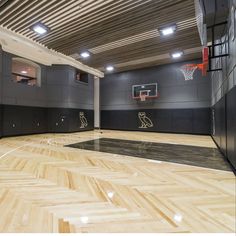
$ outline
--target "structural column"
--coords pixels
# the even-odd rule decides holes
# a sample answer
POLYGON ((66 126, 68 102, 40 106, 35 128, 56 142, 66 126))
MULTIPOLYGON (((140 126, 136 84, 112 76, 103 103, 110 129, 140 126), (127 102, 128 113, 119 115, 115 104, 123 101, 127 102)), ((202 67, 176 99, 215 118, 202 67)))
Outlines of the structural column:
POLYGON ((94 79, 94 127, 96 128, 100 128, 100 78, 95 76, 94 79))

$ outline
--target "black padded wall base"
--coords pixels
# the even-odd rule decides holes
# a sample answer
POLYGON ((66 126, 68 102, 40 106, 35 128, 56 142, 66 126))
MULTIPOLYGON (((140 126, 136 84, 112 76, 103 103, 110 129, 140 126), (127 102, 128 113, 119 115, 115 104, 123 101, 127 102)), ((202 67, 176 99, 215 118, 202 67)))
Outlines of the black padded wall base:
POLYGON ((214 113, 213 128, 213 132, 212 136, 217 145, 221 151, 224 155, 229 161, 235 170, 236 172, 236 101, 236 87, 232 89, 214 105, 213 109, 214 113))
POLYGON ((3 127, 0 130, 0 136, 10 136, 30 134, 36 134, 50 132, 60 133, 61 132, 72 132, 89 130, 93 130, 93 111, 91 110, 74 109, 62 108, 49 108, 33 107, 21 106, 5 105, 1 105, 0 114, 0 127, 3 127), (81 123, 81 118, 86 122, 81 123))
POLYGON ((214 116, 215 122, 214 120, 215 125, 214 130, 215 128, 215 133, 213 136, 213 138, 217 144, 220 148, 223 154, 226 156, 226 97, 224 96, 217 102, 213 108, 214 110, 214 116))
POLYGON ((232 165, 235 169, 236 171, 236 87, 234 87, 227 95, 227 104, 226 108, 227 114, 227 134, 226 138, 227 142, 227 155, 228 159, 232 165))
POLYGON ((2 110, 2 106, 0 103, 0 139, 2 136, 2 117, 3 113, 2 110))
POLYGON ((3 105, 3 136, 21 135, 28 134, 44 133, 47 132, 47 123, 46 119, 47 115, 47 111, 45 108, 29 107, 23 106, 3 105))
POLYGON ((73 132, 82 131, 93 130, 94 128, 94 114, 93 110, 74 109, 62 108, 48 108, 48 126, 49 124, 48 131, 51 132, 73 132))
POLYGON ((132 110, 103 110, 101 113, 101 127, 104 129, 131 130, 140 131, 148 131, 169 132, 178 133, 201 134, 210 134, 210 108, 201 108, 199 109, 154 109, 132 110), (149 118, 151 121, 151 125, 147 125, 149 118), (143 118, 139 118, 140 113, 143 113, 143 118), (141 119, 143 119, 143 124, 141 120, 141 119))

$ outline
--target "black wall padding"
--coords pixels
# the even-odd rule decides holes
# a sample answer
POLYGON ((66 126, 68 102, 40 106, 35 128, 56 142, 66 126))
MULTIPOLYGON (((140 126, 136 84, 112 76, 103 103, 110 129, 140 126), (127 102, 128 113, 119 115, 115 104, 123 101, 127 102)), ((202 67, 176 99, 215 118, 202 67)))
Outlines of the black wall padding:
POLYGON ((94 112, 91 110, 74 109, 62 108, 49 108, 48 111, 48 122, 49 126, 48 131, 51 132, 73 132, 82 131, 93 130, 94 128, 94 112), (87 121, 87 125, 82 126, 80 116, 85 117, 87 121))
POLYGON ((178 133, 201 134, 210 134, 211 125, 211 112, 210 108, 201 108, 199 109, 156 109, 134 110, 103 110, 101 113, 101 127, 104 129, 130 130, 141 131, 150 131, 169 132, 178 133), (145 112, 147 117, 152 121, 153 125, 152 127, 142 128, 142 124, 138 117, 138 112, 145 112))
POLYGON ((3 127, 0 130, 0 135, 5 136, 9 136, 29 134, 36 134, 50 132, 70 132, 90 130, 94 128, 93 114, 92 110, 73 109, 63 108, 51 108, 31 107, 21 106, 5 105, 1 105, 0 114, 0 127, 3 127), (83 115, 87 120, 87 125, 83 127, 81 124, 80 115, 82 111, 83 115))
POLYGON ((0 103, 0 139, 2 136, 2 117, 3 113, 2 110, 2 106, 0 103))
POLYGON ((212 109, 214 110, 215 118, 215 135, 213 132, 212 136, 214 140, 220 149, 223 154, 227 157, 229 161, 235 170, 236 170, 236 101, 236 87, 232 89, 223 97, 216 103, 212 109))
POLYGON ((227 104, 226 108, 227 114, 227 155, 228 159, 234 168, 236 169, 236 87, 234 87, 227 95, 227 104))
POLYGON ((223 154, 226 156, 226 100, 225 96, 218 101, 213 108, 214 109, 215 117, 215 134, 213 137, 215 141, 220 148, 223 154))
POLYGON ((32 134, 43 133, 47 132, 47 110, 44 108, 29 107, 21 106, 3 105, 3 136, 21 135, 28 134, 32 134))

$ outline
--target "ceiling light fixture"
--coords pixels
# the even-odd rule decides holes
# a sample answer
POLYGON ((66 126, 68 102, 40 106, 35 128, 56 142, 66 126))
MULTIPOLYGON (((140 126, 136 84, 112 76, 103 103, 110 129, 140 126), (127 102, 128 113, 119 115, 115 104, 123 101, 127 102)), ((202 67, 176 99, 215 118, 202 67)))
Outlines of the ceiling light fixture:
POLYGON ((183 52, 181 51, 176 51, 178 52, 173 52, 171 55, 171 56, 173 59, 180 58, 183 54, 183 52))
POLYGON ((86 58, 90 57, 90 53, 86 51, 87 52, 83 52, 79 55, 83 58, 86 58))
POLYGON ((24 70, 20 72, 23 74, 27 74, 27 71, 24 70))
POLYGON ((114 67, 112 66, 107 66, 106 69, 106 71, 110 72, 114 70, 114 67))
POLYGON ((40 23, 35 24, 32 28, 33 30, 33 31, 37 33, 38 34, 42 35, 48 32, 49 30, 46 26, 40 23))
POLYGON ((159 28, 159 31, 162 36, 167 36, 173 34, 176 30, 177 29, 176 25, 172 25, 168 26, 159 28))

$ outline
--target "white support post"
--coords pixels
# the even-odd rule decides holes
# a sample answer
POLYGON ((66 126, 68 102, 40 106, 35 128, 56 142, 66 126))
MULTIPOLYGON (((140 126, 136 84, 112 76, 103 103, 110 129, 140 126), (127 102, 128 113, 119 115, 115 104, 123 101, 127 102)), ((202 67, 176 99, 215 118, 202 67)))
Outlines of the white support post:
POLYGON ((99 78, 95 76, 94 79, 94 127, 100 129, 100 78, 99 78))

